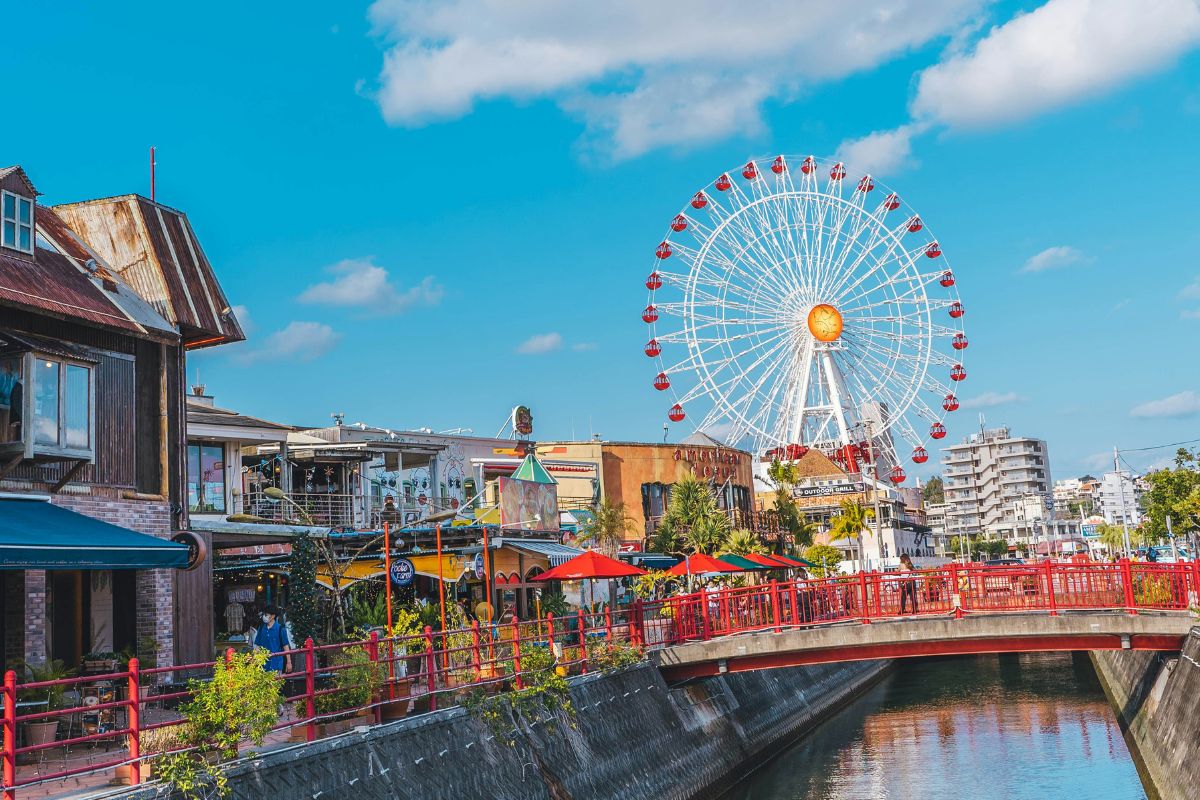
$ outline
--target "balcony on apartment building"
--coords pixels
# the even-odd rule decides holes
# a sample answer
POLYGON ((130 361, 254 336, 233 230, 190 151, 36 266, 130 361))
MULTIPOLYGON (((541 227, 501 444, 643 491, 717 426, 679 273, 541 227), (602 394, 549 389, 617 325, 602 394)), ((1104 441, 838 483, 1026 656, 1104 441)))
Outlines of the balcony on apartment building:
MULTIPOLYGON (((286 492, 289 502, 277 500, 260 491, 251 491, 246 494, 244 503, 245 513, 275 522, 309 524, 334 528, 364 530, 381 528, 384 521, 382 500, 367 493, 286 492)), ((448 498, 425 498, 424 501, 410 500, 397 503, 395 520, 388 520, 397 525, 413 525, 429 514, 453 508, 453 501, 448 498)))

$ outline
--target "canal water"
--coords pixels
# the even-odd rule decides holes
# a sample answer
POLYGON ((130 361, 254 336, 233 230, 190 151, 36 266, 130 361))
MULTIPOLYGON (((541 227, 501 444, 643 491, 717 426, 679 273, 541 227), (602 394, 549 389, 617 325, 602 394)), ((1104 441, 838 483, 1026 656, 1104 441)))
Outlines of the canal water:
POLYGON ((725 800, 1090 800, 1144 800, 1147 796, 1119 727, 1086 655, 1048 653, 898 661, 889 677, 732 790, 725 800))

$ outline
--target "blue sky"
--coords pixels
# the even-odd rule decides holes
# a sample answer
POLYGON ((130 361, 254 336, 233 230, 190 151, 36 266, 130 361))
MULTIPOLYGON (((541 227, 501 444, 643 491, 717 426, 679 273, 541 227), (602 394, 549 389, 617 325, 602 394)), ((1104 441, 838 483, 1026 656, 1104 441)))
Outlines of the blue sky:
MULTIPOLYGON (((964 410, 950 418, 951 441, 986 421, 1049 440, 1056 478, 1104 468, 1104 452, 1199 437, 1200 229, 1195 223, 1200 172, 1200 12, 1192 0, 990 3, 969 0, 825 3, 764 2, 753 18, 728 3, 665 4, 384 0, 378 4, 324 3, 181 5, 24 4, 12 9, 0 68, 25 82, 27 114, 0 135, 3 162, 23 164, 49 203, 148 190, 147 148, 158 146, 159 201, 186 210, 231 299, 252 331, 251 341, 192 357, 219 404, 271 419, 318 426, 335 411, 375 425, 497 432, 514 403, 532 405, 539 437, 661 438, 665 408, 644 355, 643 281, 664 226, 697 188, 747 159, 783 152, 841 157, 899 190, 933 227, 959 278, 970 342, 964 410)), ((1139 468, 1170 454, 1167 450, 1130 457, 1139 468)))

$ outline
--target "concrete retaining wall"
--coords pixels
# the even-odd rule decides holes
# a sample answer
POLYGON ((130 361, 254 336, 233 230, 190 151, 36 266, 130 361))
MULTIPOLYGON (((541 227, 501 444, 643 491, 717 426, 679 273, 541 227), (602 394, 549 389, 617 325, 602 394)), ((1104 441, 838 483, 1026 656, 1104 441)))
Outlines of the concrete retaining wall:
POLYGON ((1091 657, 1106 693, 1130 742, 1144 779, 1148 778, 1162 800, 1193 800, 1200 785, 1200 627, 1193 627, 1185 641, 1179 657, 1147 652, 1092 652, 1091 657))
MULTIPOLYGON (((887 668, 887 662, 860 662, 723 675, 670 690, 655 667, 644 665, 606 676, 586 676, 573 680, 571 694, 577 713, 574 726, 564 717, 517 727, 514 747, 492 738, 491 729, 461 709, 454 708, 267 754, 230 770, 235 800, 355 798, 442 800, 542 798, 553 800, 604 798, 669 800, 712 797, 873 683, 887 668)), ((157 796, 151 786, 122 795, 141 798, 157 796)))

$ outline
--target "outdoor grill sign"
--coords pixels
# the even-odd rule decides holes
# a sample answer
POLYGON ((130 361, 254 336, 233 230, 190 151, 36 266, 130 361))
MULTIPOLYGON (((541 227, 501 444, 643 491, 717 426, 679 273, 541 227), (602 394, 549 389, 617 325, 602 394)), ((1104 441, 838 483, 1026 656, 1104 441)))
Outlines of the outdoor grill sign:
POLYGON ((796 498, 807 498, 855 494, 865 492, 865 484, 860 482, 842 483, 826 486, 795 487, 793 494, 796 498))
POLYGON ((415 574, 415 568, 413 563, 408 559, 402 557, 392 561, 390 568, 390 577, 392 582, 398 586, 405 587, 409 585, 413 582, 415 574))

